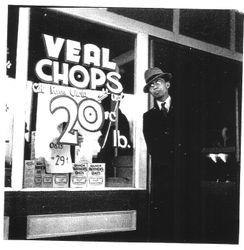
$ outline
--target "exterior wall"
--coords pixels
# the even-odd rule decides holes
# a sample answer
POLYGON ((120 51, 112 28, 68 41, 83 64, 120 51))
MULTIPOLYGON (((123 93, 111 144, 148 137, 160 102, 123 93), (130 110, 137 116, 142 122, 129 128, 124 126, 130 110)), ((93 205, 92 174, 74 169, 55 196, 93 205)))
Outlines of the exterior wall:
MULTIPOLYGON (((129 190, 127 191, 96 191, 90 192, 82 191, 78 192, 60 191, 38 192, 5 192, 5 216, 9 217, 10 224, 9 231, 9 239, 20 239, 33 238, 52 239, 61 237, 66 240, 94 240, 99 239, 130 241, 139 241, 147 239, 147 205, 148 195, 146 191, 135 191, 129 190), (56 227, 63 225, 62 221, 59 223, 63 216, 77 216, 77 214, 86 216, 87 220, 82 222, 84 227, 89 226, 89 216, 96 214, 100 214, 103 216, 96 219, 104 222, 104 226, 100 224, 100 228, 97 232, 89 233, 84 231, 80 233, 74 230, 73 233, 69 230, 61 232, 50 232, 48 236, 34 236, 33 230, 31 230, 29 222, 31 218, 37 218, 33 223, 32 228, 37 228, 38 219, 42 215, 46 215, 46 221, 50 215, 55 215, 57 219, 55 223, 56 227), (110 230, 106 229, 108 225, 104 221, 113 219, 110 214, 117 217, 113 220, 122 228, 110 227, 110 230), (130 218, 123 215, 129 213, 134 210, 133 215, 134 224, 127 220, 130 218), (100 232, 105 231, 109 231, 104 237, 100 232)), ((76 226, 78 231, 80 226, 76 226)), ((42 226, 38 228, 42 231, 42 226)), ((94 224, 94 230, 97 227, 94 224)), ((90 222, 94 223, 94 219, 90 222)))

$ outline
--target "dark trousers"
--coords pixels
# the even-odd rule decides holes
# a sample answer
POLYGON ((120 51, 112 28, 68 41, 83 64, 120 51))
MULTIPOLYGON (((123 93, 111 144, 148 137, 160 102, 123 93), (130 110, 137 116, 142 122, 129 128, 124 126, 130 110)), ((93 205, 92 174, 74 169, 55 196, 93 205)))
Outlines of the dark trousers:
POLYGON ((174 186, 173 181, 173 165, 169 163, 164 164, 152 163, 152 178, 151 183, 150 206, 150 218, 149 222, 150 232, 150 241, 155 242, 172 242, 173 240, 174 213, 173 198, 174 197, 173 190, 174 186))

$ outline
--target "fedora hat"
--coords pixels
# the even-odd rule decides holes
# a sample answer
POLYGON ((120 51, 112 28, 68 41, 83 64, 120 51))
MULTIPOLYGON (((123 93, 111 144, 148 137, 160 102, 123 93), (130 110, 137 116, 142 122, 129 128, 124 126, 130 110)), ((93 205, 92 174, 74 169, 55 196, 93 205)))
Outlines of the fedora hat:
POLYGON ((159 78, 162 78, 168 81, 172 78, 172 74, 170 73, 163 72, 162 70, 157 67, 153 67, 155 68, 150 68, 146 70, 144 76, 146 84, 143 89, 144 92, 147 93, 149 92, 149 88, 150 84, 151 83, 155 80, 159 78))

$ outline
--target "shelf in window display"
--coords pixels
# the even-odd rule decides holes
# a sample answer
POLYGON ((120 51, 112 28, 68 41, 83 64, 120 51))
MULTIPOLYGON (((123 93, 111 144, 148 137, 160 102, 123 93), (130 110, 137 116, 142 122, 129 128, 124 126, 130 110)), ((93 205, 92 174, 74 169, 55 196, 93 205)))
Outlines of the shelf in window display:
POLYGON ((143 188, 137 188, 133 187, 129 186, 131 187, 113 187, 95 188, 85 188, 87 189, 81 188, 30 188, 16 189, 8 187, 5 187, 4 190, 6 192, 50 192, 48 191, 55 192, 85 192, 104 191, 110 191, 129 190, 133 191, 134 190, 146 190, 143 188))

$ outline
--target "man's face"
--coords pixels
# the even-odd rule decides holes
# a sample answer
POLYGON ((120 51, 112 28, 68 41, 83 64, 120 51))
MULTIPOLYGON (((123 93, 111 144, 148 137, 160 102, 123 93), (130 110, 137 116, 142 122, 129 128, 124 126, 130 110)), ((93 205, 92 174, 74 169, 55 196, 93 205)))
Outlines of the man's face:
POLYGON ((149 92, 155 99, 159 100, 166 99, 168 95, 168 89, 170 85, 170 83, 165 81, 163 78, 158 78, 150 84, 149 88, 149 92))

